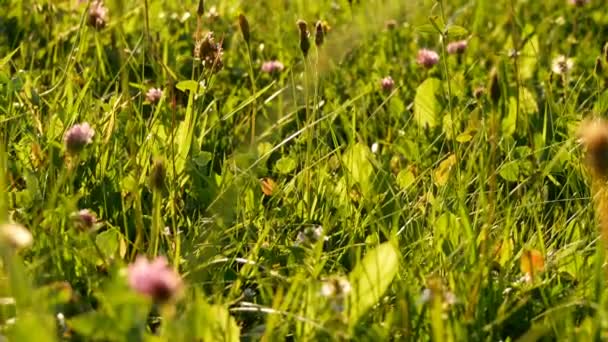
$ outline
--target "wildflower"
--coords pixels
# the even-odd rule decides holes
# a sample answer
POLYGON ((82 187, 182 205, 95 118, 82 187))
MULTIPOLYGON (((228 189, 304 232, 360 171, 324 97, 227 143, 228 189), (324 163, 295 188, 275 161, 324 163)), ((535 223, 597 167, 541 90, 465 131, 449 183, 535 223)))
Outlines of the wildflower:
MULTIPOLYGON (((307 227, 302 231, 299 232, 296 238, 296 245, 310 245, 315 243, 322 239, 324 231, 322 225, 314 225, 316 226, 307 227)), ((326 236, 324 239, 325 240, 329 239, 326 236)))
POLYGON ((383 91, 388 92, 392 91, 394 87, 395 83, 391 76, 386 76, 381 80, 380 84, 383 91))
POLYGON ((88 231, 92 230, 95 226, 97 222, 97 218, 94 212, 93 212, 88 209, 83 209, 72 215, 74 220, 75 220, 76 226, 80 229, 84 231, 88 231))
POLYGON ((91 143, 95 133, 94 129, 86 122, 75 125, 66 132, 64 136, 64 140, 66 145, 67 151, 72 154, 76 154, 83 150, 85 146, 91 143))
POLYGON ((310 48, 309 36, 309 32, 308 30, 306 21, 302 20, 298 20, 296 23, 298 27, 299 31, 300 43, 300 48, 305 57, 307 54, 310 48))
POLYGON ((218 19, 220 16, 217 10, 217 7, 215 6, 211 6, 209 9, 209 10, 206 15, 207 18, 211 20, 209 21, 214 21, 218 19))
POLYGON ((223 50, 221 44, 215 42, 212 32, 209 32, 203 39, 199 40, 195 43, 194 53, 194 57, 202 61, 203 66, 213 68, 211 69, 215 71, 219 71, 223 66, 222 58, 223 54, 223 50))
POLYGON ((559 56, 553 59, 552 64, 552 71, 556 74, 560 75, 561 74, 565 74, 567 73, 573 68, 574 64, 573 60, 562 55, 559 56))
POLYGON ((247 45, 249 45, 250 41, 250 30, 249 23, 246 17, 241 13, 239 16, 239 26, 244 39, 247 45))
POLYGON ((450 54, 460 54, 464 53, 468 45, 468 41, 466 40, 459 40, 461 41, 456 41, 452 42, 447 45, 447 52, 450 54))
POLYGON ((33 239, 32 235, 28 229, 23 226, 19 224, 13 223, 0 224, 0 244, 4 244, 9 246, 15 249, 22 249, 31 246, 33 239))
POLYGON ((435 51, 427 49, 422 49, 418 51, 417 58, 417 63, 422 66, 426 68, 430 68, 437 64, 439 61, 439 56, 435 51))
POLYGON ((569 4, 575 6, 583 6, 589 3, 589 0, 568 0, 569 4))
POLYGON ((263 63, 261 69, 262 72, 269 73, 277 73, 283 71, 284 67, 283 63, 279 62, 281 61, 271 60, 273 61, 268 61, 263 63))
POLYGON ((377 154, 379 151, 379 144, 378 142, 374 142, 371 146, 371 151, 373 154, 377 154))
POLYGON ((579 140, 585 148, 587 155, 587 161, 593 174, 598 177, 603 179, 608 178, 608 122, 598 119, 588 121, 584 121, 578 131, 579 140))
POLYGON ((101 29, 105 27, 108 19, 108 8, 104 5, 103 1, 93 1, 90 5, 89 9, 88 18, 88 24, 96 29, 101 29))
POLYGON ((327 298, 333 310, 337 312, 342 312, 344 309, 344 303, 348 295, 352 290, 350 282, 346 278, 334 276, 328 279, 322 283, 320 291, 321 296, 327 298))
POLYGON ((165 257, 158 257, 154 260, 150 262, 146 257, 138 256, 134 263, 130 264, 127 269, 128 285, 135 291, 151 298, 156 302, 165 302, 178 297, 183 286, 182 279, 174 270, 170 268, 165 257))
POLYGON ((159 88, 150 88, 146 93, 145 97, 148 102, 152 104, 155 104, 159 102, 163 94, 163 91, 159 88))

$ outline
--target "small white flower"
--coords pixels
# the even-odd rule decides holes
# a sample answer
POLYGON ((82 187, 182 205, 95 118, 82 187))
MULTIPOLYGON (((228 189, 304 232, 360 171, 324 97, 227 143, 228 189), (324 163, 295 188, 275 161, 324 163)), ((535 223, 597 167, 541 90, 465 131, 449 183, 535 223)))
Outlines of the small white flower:
POLYGON ((13 223, 0 225, 0 242, 10 246, 16 249, 20 249, 25 248, 31 246, 33 241, 33 237, 29 230, 21 225, 13 223))
POLYGON ((569 72, 574 66, 574 60, 563 55, 561 55, 553 59, 552 64, 552 71, 556 74, 565 74, 569 72))
POLYGON ((379 144, 376 142, 372 144, 371 149, 372 153, 376 154, 377 152, 378 154, 379 148, 379 144))

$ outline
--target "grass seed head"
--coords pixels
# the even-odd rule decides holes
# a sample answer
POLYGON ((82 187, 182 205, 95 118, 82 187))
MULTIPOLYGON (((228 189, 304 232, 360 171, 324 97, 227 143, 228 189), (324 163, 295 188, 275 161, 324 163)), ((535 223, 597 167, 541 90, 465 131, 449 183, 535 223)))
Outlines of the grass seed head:
POLYGON ((158 157, 154 159, 150 174, 150 185, 153 190, 159 191, 163 189, 165 184, 166 174, 166 170, 164 158, 158 157))
POLYGON ((315 26, 315 45, 318 47, 322 46, 324 42, 324 33, 325 35, 323 24, 321 21, 317 21, 316 25, 315 26))
POLYGON ((249 44, 250 42, 250 28, 249 23, 247 19, 244 14, 241 13, 239 16, 239 24, 240 30, 246 43, 249 44))
POLYGON ((205 12, 204 5, 204 0, 199 0, 197 8, 197 14, 199 17, 203 16, 205 12))
POLYGON ((212 32, 208 32, 203 39, 196 41, 193 54, 196 59, 200 59, 204 67, 209 68, 214 71, 218 71, 222 69, 223 65, 223 51, 222 47, 220 43, 216 43, 212 32))
POLYGON ((306 57, 310 48, 309 35, 309 33, 306 21, 302 20, 298 20, 296 23, 298 27, 299 31, 300 43, 300 49, 304 55, 306 57))

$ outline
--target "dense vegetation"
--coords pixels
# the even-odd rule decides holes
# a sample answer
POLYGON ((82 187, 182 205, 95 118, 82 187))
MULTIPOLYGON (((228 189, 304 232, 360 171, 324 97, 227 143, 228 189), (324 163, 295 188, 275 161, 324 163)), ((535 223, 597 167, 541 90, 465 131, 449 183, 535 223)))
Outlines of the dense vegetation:
POLYGON ((586 340, 607 338, 603 243, 601 239, 602 207, 602 172, 608 152, 608 132, 602 124, 583 126, 581 134, 591 156, 588 170, 576 132, 586 117, 601 117, 608 108, 608 50, 602 50, 608 33, 608 17, 603 0, 497 0, 173 1, 32 1, 0 0, 0 341, 116 341, 385 340, 484 341, 586 340))

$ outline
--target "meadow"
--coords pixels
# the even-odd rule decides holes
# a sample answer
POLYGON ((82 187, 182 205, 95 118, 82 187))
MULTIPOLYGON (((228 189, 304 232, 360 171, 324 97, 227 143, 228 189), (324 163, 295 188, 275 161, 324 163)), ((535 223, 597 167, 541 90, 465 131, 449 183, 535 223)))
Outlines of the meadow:
POLYGON ((0 341, 587 341, 608 339, 605 251, 608 239, 608 124, 600 119, 608 110, 608 14, 603 0, 344 0, 184 1, 0 0, 0 341))

